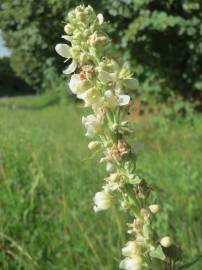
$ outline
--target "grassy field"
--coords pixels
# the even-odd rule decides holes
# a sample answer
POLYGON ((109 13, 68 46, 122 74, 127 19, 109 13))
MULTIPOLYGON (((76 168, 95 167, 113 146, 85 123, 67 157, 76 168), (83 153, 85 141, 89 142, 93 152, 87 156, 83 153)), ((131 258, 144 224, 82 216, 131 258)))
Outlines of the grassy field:
MULTIPOLYGON (((93 204, 92 199, 96 191, 100 190, 105 172, 97 163, 95 158, 90 156, 87 146, 87 142, 81 122, 81 117, 83 110, 80 105, 72 103, 60 106, 45 98, 35 97, 0 99, 0 270, 110 270, 118 269, 118 264, 121 258, 121 248, 127 236, 125 222, 129 220, 114 209, 96 214, 92 210, 93 204)), ((147 120, 147 122, 137 124, 134 143, 139 149, 138 170, 158 187, 160 199, 166 210, 162 215, 162 220, 159 224, 159 229, 162 234, 169 232, 173 235, 174 240, 182 245, 184 252, 184 261, 188 262, 202 253, 202 217, 201 213, 202 203, 202 118, 197 116, 192 123, 184 121, 172 122, 147 120)), ((202 264, 198 263, 192 270, 202 270, 202 264)))

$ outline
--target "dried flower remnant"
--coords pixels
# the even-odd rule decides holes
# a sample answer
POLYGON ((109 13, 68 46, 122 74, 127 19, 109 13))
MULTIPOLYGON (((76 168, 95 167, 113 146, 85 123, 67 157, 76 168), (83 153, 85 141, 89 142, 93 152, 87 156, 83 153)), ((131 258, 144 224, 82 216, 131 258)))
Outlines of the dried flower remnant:
POLYGON ((127 143, 121 140, 118 140, 117 142, 112 145, 112 147, 107 149, 106 160, 111 161, 117 161, 117 162, 121 161, 124 155, 128 154, 129 150, 127 143))

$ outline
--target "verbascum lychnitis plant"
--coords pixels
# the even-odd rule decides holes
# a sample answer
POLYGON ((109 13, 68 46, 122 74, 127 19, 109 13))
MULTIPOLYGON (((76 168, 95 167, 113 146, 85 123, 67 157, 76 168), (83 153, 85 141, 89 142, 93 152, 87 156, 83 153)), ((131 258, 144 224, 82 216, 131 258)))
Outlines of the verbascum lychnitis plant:
POLYGON ((108 209, 115 204, 123 211, 127 212, 130 217, 130 221, 126 226, 129 240, 122 249, 122 253, 123 257, 119 265, 121 269, 130 270, 138 270, 142 269, 157 270, 171 270, 176 269, 176 263, 180 257, 180 252, 174 242, 169 235, 159 235, 155 225, 156 220, 163 210, 158 201, 155 191, 147 182, 137 175, 136 168, 136 157, 133 148, 130 144, 130 140, 131 134, 134 138, 134 129, 128 114, 130 110, 132 102, 132 98, 129 94, 131 89, 138 87, 137 81, 132 74, 129 65, 125 63, 118 57, 112 57, 112 44, 110 39, 106 32, 106 24, 102 14, 96 14, 91 6, 79 6, 68 13, 68 22, 64 28, 65 35, 61 37, 66 41, 65 44, 56 44, 56 50, 59 55, 65 58, 65 62, 69 64, 63 73, 67 75, 72 74, 69 83, 69 88, 79 99, 83 100, 85 107, 89 107, 93 110, 91 114, 82 118, 82 122, 86 129, 86 134, 91 140, 87 147, 92 151, 100 150, 102 157, 100 161, 106 165, 106 177, 103 182, 101 190, 95 194, 94 201, 94 211, 97 212, 108 209))

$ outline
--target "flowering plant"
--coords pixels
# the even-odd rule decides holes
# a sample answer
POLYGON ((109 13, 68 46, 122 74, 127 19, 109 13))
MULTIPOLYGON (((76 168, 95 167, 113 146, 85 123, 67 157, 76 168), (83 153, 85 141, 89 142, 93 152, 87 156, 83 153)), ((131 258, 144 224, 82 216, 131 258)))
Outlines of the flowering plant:
POLYGON ((116 58, 112 58, 110 38, 105 31, 107 23, 105 22, 102 14, 96 14, 91 6, 79 6, 68 13, 68 22, 64 28, 66 34, 61 37, 67 41, 67 44, 60 44, 56 45, 56 50, 58 54, 65 58, 65 62, 71 62, 63 73, 68 75, 72 73, 69 83, 70 90, 80 99, 84 101, 85 107, 92 107, 92 114, 82 118, 82 122, 87 130, 85 134, 93 140, 88 143, 88 148, 92 151, 100 150, 103 155, 100 161, 106 164, 106 169, 107 175, 102 186, 102 190, 97 193, 94 198, 94 211, 97 212, 110 208, 113 204, 118 203, 122 211, 126 211, 130 216, 131 222, 127 225, 130 238, 121 251, 124 258, 120 263, 120 268, 127 270, 136 270, 145 269, 156 270, 160 269, 171 270, 175 269, 176 263, 180 258, 180 250, 173 242, 169 236, 159 236, 155 227, 155 217, 161 212, 161 208, 156 200, 157 196, 154 196, 155 190, 143 179, 137 175, 136 168, 136 156, 129 142, 129 135, 134 134, 134 130, 131 124, 128 115, 130 108, 131 98, 129 94, 130 90, 138 86, 137 80, 133 77, 129 65, 116 58))

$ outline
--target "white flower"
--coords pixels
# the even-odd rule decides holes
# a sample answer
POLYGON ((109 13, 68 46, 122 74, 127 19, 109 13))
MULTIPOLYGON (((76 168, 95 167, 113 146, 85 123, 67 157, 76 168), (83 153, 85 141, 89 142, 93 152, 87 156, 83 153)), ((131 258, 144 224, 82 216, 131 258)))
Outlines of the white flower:
POLYGON ((91 114, 86 117, 82 117, 82 122, 86 128, 87 129, 86 136, 91 137, 93 137, 100 131, 101 127, 101 121, 100 123, 101 119, 100 118, 95 116, 91 114))
POLYGON ((109 162, 107 162, 106 167, 106 171, 111 173, 114 172, 115 169, 113 164, 109 162))
POLYGON ((129 104, 130 100, 130 96, 128 95, 119 95, 118 98, 118 102, 119 106, 124 106, 129 104))
POLYGON ((107 90, 105 93, 105 95, 106 105, 111 108, 113 108, 117 106, 123 106, 128 105, 130 100, 130 96, 126 95, 121 95, 117 93, 115 95, 111 90, 107 90))
POLYGON ((122 255, 128 257, 134 257, 137 253, 138 255, 139 249, 139 247, 135 241, 130 241, 124 246, 126 247, 122 248, 122 255))
POLYGON ((121 268, 127 270, 140 270, 142 267, 142 261, 141 257, 137 256, 136 257, 130 258, 128 257, 121 261, 120 265, 118 266, 121 268))
POLYGON ((110 193, 106 191, 102 191, 97 193, 96 192, 94 199, 95 206, 94 207, 94 211, 97 212, 102 211, 100 210, 105 210, 109 208, 110 208, 112 200, 110 193))
POLYGON ((72 92, 72 93, 77 94, 78 94, 80 86, 82 85, 82 80, 80 80, 80 75, 78 74, 73 74, 71 77, 71 78, 69 82, 69 87, 72 92))
POLYGON ((90 87, 90 83, 86 80, 82 80, 80 79, 80 75, 78 74, 73 74, 71 77, 69 84, 69 87, 72 92, 72 93, 76 94, 78 98, 83 99, 85 98, 85 91, 90 87))
MULTIPOLYGON (((71 53, 71 47, 66 44, 57 44, 55 48, 56 52, 61 56, 65 58, 67 59, 65 60, 70 60, 68 59, 72 58, 71 53)), ((76 70, 77 66, 77 61, 73 60, 71 64, 67 67, 67 69, 62 72, 67 75, 72 73, 76 70)), ((63 36, 63 38, 67 37, 68 36, 63 36)))
POLYGON ((85 102, 85 107, 93 106, 92 107, 93 109, 98 108, 102 105, 103 101, 103 99, 100 95, 96 88, 94 87, 93 87, 88 90, 87 90, 83 96, 83 98, 85 102))
POLYGON ((57 44, 55 48, 56 52, 61 56, 67 59, 71 58, 71 57, 70 48, 71 50, 70 46, 69 46, 66 44, 57 44))

